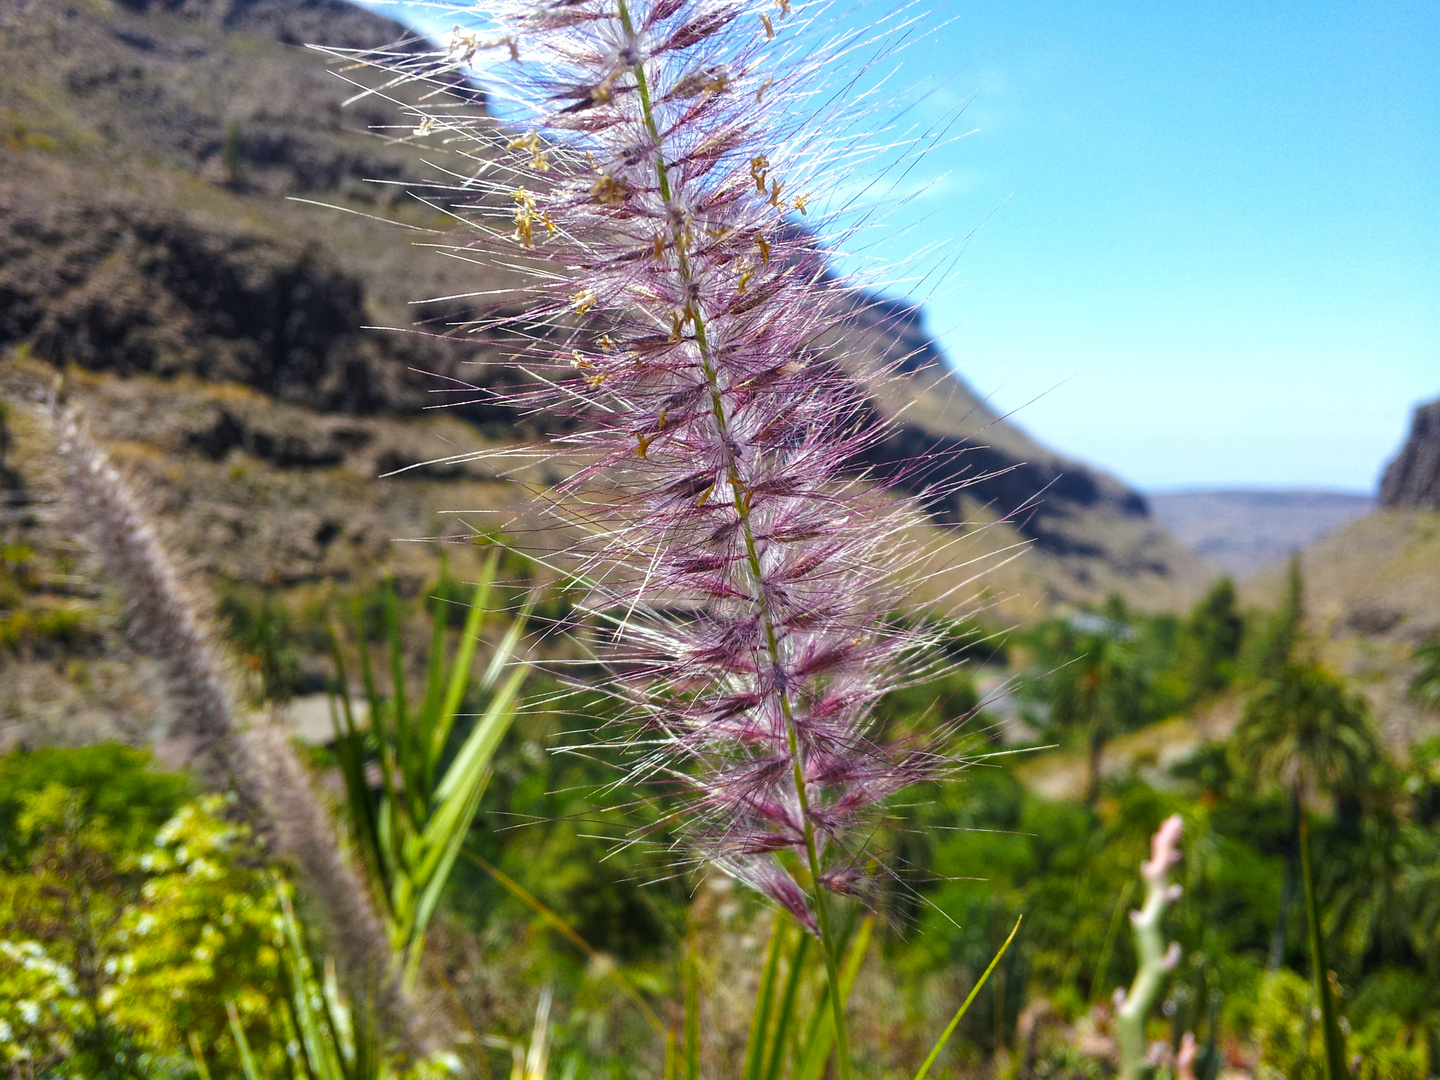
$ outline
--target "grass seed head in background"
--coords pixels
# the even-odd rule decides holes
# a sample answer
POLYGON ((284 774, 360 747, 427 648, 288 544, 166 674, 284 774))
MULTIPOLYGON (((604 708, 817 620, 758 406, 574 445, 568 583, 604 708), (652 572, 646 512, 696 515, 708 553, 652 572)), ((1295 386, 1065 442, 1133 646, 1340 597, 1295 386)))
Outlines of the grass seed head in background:
POLYGON ((856 309, 810 228, 867 152, 854 125, 860 110, 830 102, 826 63, 866 42, 842 30, 825 42, 830 8, 701 0, 575 0, 571 3, 421 6, 492 26, 490 37, 457 27, 444 49, 371 53, 363 59, 392 73, 385 92, 399 95, 407 82, 435 88, 414 111, 414 132, 472 148, 475 167, 441 198, 476 230, 469 248, 516 266, 541 255, 524 293, 467 328, 514 335, 514 363, 529 380, 511 394, 513 405, 566 418, 548 452, 565 461, 565 476, 545 501, 580 541, 570 553, 594 614, 607 623, 615 692, 641 721, 629 729, 636 778, 672 782, 689 795, 686 823, 701 858, 769 896, 808 929, 825 934, 825 892, 867 896, 873 864, 862 847, 875 811, 900 789, 953 768, 951 729, 895 740, 878 733, 871 709, 884 694, 924 676, 940 654, 926 633, 888 617, 911 599, 927 553, 912 539, 921 515, 856 463, 888 430, 867 402, 872 389, 822 353, 822 342, 842 341, 856 309), (466 97, 469 66, 488 46, 500 50, 486 92, 529 112, 525 124, 508 130, 453 103, 466 97))

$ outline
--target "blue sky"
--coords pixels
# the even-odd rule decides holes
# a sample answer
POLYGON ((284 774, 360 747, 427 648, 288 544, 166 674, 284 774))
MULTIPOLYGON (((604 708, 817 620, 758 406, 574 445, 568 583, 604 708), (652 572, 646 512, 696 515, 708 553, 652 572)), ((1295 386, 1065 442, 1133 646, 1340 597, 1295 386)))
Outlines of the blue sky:
MULTIPOLYGON (((1149 490, 1214 486, 1372 489, 1385 460, 1399 447, 1414 403, 1440 395, 1440 0, 1410 3, 1078 3, 966 0, 939 5, 930 21, 938 29, 900 54, 897 85, 924 99, 918 114, 938 119, 968 99, 958 130, 974 132, 929 154, 917 171, 936 182, 870 237, 879 256, 899 263, 939 237, 957 245, 974 233, 947 278, 927 294, 927 322, 964 378, 1039 440, 1149 490)), ((864 22, 899 0, 872 0, 854 16, 864 22)))

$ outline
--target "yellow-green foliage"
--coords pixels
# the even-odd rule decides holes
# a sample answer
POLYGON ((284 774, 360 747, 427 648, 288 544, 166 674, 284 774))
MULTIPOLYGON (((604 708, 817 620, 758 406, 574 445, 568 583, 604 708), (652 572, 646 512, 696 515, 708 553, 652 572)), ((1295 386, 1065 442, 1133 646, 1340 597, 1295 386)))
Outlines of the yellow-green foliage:
POLYGON ((281 931, 279 899, 244 827, 228 822, 217 796, 183 803, 158 830, 146 818, 178 796, 177 780, 146 773, 142 754, 104 746, 83 751, 14 756, 0 763, 0 825, 6 825, 0 898, 0 1065, 36 1074, 64 1061, 70 1075, 186 1074, 191 1070, 190 1038, 205 1048, 215 1075, 238 1075, 239 1062, 227 1030, 226 1000, 234 1001, 256 1048, 267 1055, 267 1073, 284 1068, 284 1033, 273 1030, 271 1000, 285 994, 278 936, 281 931), (60 754, 96 756, 76 770, 60 754), (95 787, 108 764, 104 786, 95 787), (58 778, 41 782, 46 770, 58 778))
MULTIPOLYGON (((1260 990, 1253 1034, 1261 1049, 1259 1080, 1323 1080, 1323 1047, 1319 1020, 1315 1016, 1313 983, 1293 971, 1284 969, 1266 974, 1260 990)), ((1391 1013, 1376 1013, 1346 1038, 1355 1080, 1422 1080, 1431 1075, 1425 1034, 1420 1028, 1391 1013)))
POLYGON ((85 613, 72 607, 35 610, 17 610, 0 614, 0 650, 13 652, 57 646, 76 647, 87 643, 95 638, 96 632, 85 613))
POLYGON ((1260 1080, 1323 1080, 1323 1052, 1319 1022, 1313 1015, 1313 989, 1309 981, 1293 971, 1282 969, 1266 975, 1259 994, 1254 1033, 1261 1050, 1260 1080))
POLYGON ((135 860, 148 877, 141 889, 141 902, 129 907, 118 922, 115 941, 118 951, 111 1016, 116 1024, 135 1033, 147 1046, 182 1046, 191 1032, 202 1037, 206 1046, 215 1046, 225 1025, 224 1001, 232 1000, 248 1029, 269 1030, 270 999, 280 986, 279 906, 276 894, 256 866, 247 830, 221 819, 222 801, 213 796, 186 805, 159 831, 153 849, 135 860))

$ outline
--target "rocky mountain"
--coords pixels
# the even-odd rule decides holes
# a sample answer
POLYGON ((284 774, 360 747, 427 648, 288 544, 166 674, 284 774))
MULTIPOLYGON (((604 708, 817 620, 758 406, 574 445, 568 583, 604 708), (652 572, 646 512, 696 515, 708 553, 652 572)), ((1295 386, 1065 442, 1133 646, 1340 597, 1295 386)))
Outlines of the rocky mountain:
POLYGON ((1368 495, 1345 492, 1292 490, 1196 490, 1147 494, 1154 516, 1166 530, 1212 565, 1238 578, 1246 577, 1306 547, 1332 531, 1372 512, 1376 500, 1368 495))
MULTIPOLYGON (((485 403, 494 339, 364 330, 362 326, 435 327, 467 314, 462 303, 417 300, 507 288, 518 280, 510 269, 443 258, 432 249, 457 223, 406 191, 434 180, 451 149, 405 129, 393 105, 372 97, 345 106, 353 89, 301 42, 373 47, 405 38, 403 27, 337 0, 5 0, 0 11, 0 385, 8 406, 0 542, 17 555, 0 569, 0 663, 26 673, 0 688, 0 715, 67 717, 136 715, 134 678, 95 675, 123 653, 111 585, 95 577, 46 461, 46 427, 36 401, 59 385, 149 496, 166 539, 204 590, 224 595, 265 595, 297 613, 321 604, 332 592, 368 584, 386 567, 410 590, 432 576, 440 546, 393 541, 452 535, 461 573, 471 532, 514 513, 524 494, 481 463, 432 465, 378 480, 401 465, 497 448, 534 434, 531 424, 485 403), (82 647, 34 629, 57 612, 87 628, 82 647)), ((880 464, 932 450, 972 483, 934 515, 969 527, 952 575, 967 578, 986 559, 998 565, 977 590, 1015 616, 1122 592, 1147 607, 1177 605, 1204 583, 1205 568, 1160 529, 1143 498, 1112 478, 1056 456, 995 417, 944 364, 914 308, 858 295, 860 364, 903 358, 907 378, 887 386, 874 407, 904 420, 876 458, 880 464)))
POLYGON ((1397 456, 1386 468, 1381 482, 1380 503, 1387 508, 1440 509, 1440 399, 1416 408, 1408 438, 1397 456))

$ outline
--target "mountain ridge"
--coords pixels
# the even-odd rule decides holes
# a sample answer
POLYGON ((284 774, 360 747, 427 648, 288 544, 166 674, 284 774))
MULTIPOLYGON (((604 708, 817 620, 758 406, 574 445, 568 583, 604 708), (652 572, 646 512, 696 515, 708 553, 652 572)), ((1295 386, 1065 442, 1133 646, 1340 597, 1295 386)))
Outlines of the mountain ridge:
MULTIPOLYGON (((412 591, 435 574, 438 545, 392 543, 393 538, 454 535, 456 519, 437 516, 445 506, 521 509, 516 491, 479 460, 432 465, 380 480, 400 465, 490 452, 540 431, 485 399, 505 365, 472 362, 499 358, 502 342, 481 333, 456 342, 430 330, 467 317, 462 305, 415 300, 521 283, 515 271, 457 263, 410 243, 415 229, 446 232, 454 221, 403 192, 436 179, 423 160, 448 151, 430 142, 424 155, 374 134, 400 123, 391 107, 369 99, 341 109, 353 90, 295 42, 320 39, 359 49, 405 38, 399 24, 335 0, 73 0, 13 0, 0 17, 0 279, 0 387, 15 406, 28 410, 48 373, 65 373, 64 389, 156 506, 169 545, 208 589, 273 591, 296 609, 389 569, 412 591), (452 409, 429 408, 456 379, 469 389, 452 409), (375 333, 364 325, 412 328, 420 332, 375 333)), ((1099 600, 1114 590, 1147 607, 1177 607, 1203 586, 1206 570, 1159 529, 1140 495, 1106 474, 1066 461, 995 417, 946 364, 912 304, 856 294, 851 363, 907 367, 878 390, 871 406, 897 424, 871 464, 883 465, 933 450, 966 486, 932 514, 968 532, 952 576, 967 581, 976 562, 1003 563, 966 594, 1009 619, 1099 600)), ((20 500, 60 498, 45 479, 37 419, 7 490, 20 500)), ((61 565, 65 538, 38 518, 1 536, 61 565)))
POLYGON ((1416 407, 1405 443, 1385 469, 1380 487, 1380 503, 1387 508, 1440 509, 1440 399, 1416 407))

